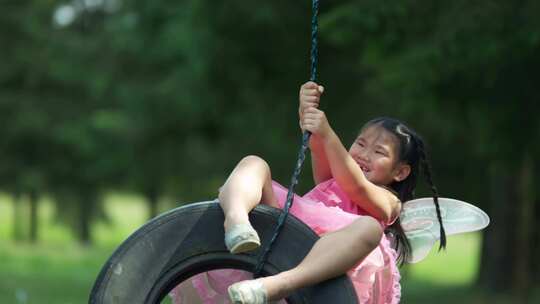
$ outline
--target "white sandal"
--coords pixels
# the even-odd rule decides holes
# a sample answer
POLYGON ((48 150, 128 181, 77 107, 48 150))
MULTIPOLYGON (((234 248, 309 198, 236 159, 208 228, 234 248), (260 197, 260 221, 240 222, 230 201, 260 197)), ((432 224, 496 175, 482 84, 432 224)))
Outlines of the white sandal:
POLYGON ((225 233, 225 244, 228 250, 233 254, 237 254, 250 251, 257 249, 260 245, 260 239, 255 229, 251 225, 247 224, 239 224, 232 227, 229 231, 225 233))
POLYGON ((231 304, 267 304, 267 293, 264 287, 260 281, 256 280, 249 280, 236 283, 228 287, 228 291, 229 297, 231 304))

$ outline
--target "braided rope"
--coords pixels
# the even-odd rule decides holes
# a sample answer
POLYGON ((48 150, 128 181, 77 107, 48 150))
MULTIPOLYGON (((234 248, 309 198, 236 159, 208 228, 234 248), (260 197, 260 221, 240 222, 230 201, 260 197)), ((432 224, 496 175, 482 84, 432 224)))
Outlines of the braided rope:
MULTIPOLYGON (((283 212, 281 213, 273 235, 270 241, 263 249, 254 271, 254 276, 259 278, 268 255, 271 250, 273 244, 279 235, 289 213, 289 210, 292 205, 294 196, 294 188, 297 184, 306 155, 306 151, 308 148, 309 139, 311 134, 307 131, 304 131, 302 137, 302 142, 298 153, 296 165, 294 170, 288 190, 286 201, 283 212)), ((318 32, 318 24, 319 0, 312 0, 311 45, 311 52, 310 56, 311 64, 311 71, 310 80, 315 82, 317 78, 318 48, 317 36, 318 32)))

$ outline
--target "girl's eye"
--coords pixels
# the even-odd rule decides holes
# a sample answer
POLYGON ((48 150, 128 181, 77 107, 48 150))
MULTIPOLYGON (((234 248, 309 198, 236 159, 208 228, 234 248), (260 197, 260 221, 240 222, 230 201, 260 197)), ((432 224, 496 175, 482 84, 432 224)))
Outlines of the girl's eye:
POLYGON ((378 150, 377 149, 376 154, 384 155, 386 154, 382 151, 378 150))

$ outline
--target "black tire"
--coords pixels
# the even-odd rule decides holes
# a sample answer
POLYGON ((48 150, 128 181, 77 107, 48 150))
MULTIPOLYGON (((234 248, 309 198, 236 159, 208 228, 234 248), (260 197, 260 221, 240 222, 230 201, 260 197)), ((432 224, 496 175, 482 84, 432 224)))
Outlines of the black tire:
MULTIPOLYGON (((223 242, 223 213, 216 201, 209 201, 179 207, 154 218, 135 232, 119 246, 103 267, 91 291, 89 302, 93 304, 110 303, 118 304, 159 303, 171 289, 181 282, 198 273, 221 268, 233 268, 252 271, 260 250, 247 254, 233 255, 228 252, 223 242)), ((290 214, 280 235, 274 244, 263 270, 265 276, 289 269, 297 265, 305 256, 318 238, 310 228, 290 214)), ((313 286, 299 290, 287 299, 287 303, 329 303, 350 304, 357 303, 356 293, 348 276, 342 276, 313 286)), ((267 243, 271 238, 281 210, 260 204, 250 214, 250 220, 253 226, 258 232, 263 244, 267 243)))

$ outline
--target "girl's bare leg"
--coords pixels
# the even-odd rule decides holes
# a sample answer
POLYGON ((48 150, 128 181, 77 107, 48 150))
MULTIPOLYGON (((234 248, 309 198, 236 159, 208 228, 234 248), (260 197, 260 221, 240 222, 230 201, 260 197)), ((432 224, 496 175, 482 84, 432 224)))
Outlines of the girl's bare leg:
POLYGON ((248 213, 258 204, 262 201, 266 204, 277 207, 277 199, 272 189, 270 168, 264 160, 256 156, 247 156, 240 161, 230 175, 220 190, 219 197, 219 201, 225 215, 225 221, 224 223, 225 231, 238 224, 245 224, 249 223, 248 213))
POLYGON ((260 279, 267 292, 268 300, 277 300, 287 296, 296 289, 315 284, 328 279, 344 274, 368 255, 371 251, 377 247, 382 236, 383 231, 379 223, 372 217, 365 216, 360 218, 351 224, 342 229, 325 235, 319 239, 311 250, 301 263, 296 267, 292 269, 273 276, 267 277, 260 279))

